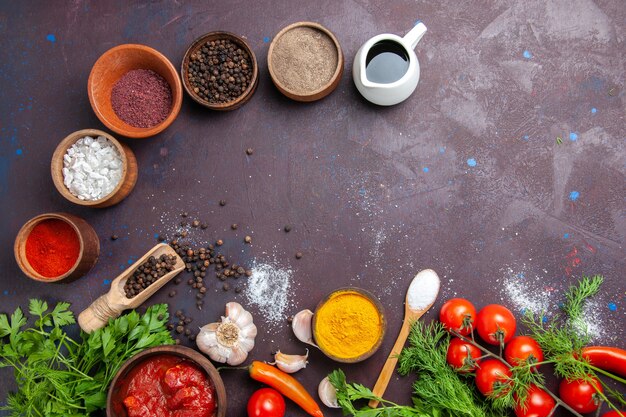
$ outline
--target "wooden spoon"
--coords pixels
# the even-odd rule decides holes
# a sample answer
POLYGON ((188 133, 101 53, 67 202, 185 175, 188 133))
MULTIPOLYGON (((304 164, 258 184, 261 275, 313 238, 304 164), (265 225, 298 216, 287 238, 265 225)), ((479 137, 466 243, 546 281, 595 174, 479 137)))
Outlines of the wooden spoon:
MULTIPOLYGON (((439 291, 440 280, 436 273, 431 269, 427 269, 419 272, 412 281, 406 295, 405 302, 405 313, 402 326, 399 335, 381 371, 373 390, 374 395, 378 397, 382 397, 388 385, 395 368, 398 360, 398 356, 403 348, 410 331, 412 323, 420 318, 433 305, 439 291), (432 285, 420 290, 426 280, 433 280, 436 284, 436 288, 432 285), (423 299, 431 300, 428 305, 423 305, 423 299), (414 294, 420 295, 419 300, 414 300, 414 294), (419 305, 419 307, 411 307, 411 303, 419 305)), ((376 408, 380 402, 371 399, 368 404, 372 408, 376 408)))
POLYGON ((88 333, 103 327, 107 324, 109 319, 118 317, 124 310, 138 307, 159 289, 185 268, 185 264, 178 254, 168 244, 160 243, 154 247, 112 281, 110 291, 97 299, 86 309, 78 315, 78 322, 81 329, 88 333), (130 299, 125 296, 124 287, 128 278, 131 277, 135 270, 151 256, 157 258, 164 254, 176 256, 176 262, 174 265, 174 269, 158 279, 141 292, 130 299))

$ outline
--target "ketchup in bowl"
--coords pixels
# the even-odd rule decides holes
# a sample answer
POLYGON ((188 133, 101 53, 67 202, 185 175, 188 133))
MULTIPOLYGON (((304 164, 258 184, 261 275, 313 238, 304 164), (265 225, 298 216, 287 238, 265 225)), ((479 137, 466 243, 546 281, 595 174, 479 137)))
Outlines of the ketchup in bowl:
POLYGON ((179 356, 163 354, 148 357, 133 368, 119 383, 119 399, 122 404, 114 404, 115 409, 123 409, 128 417, 162 416, 167 417, 214 417, 217 408, 215 387, 203 369, 191 362, 179 356))

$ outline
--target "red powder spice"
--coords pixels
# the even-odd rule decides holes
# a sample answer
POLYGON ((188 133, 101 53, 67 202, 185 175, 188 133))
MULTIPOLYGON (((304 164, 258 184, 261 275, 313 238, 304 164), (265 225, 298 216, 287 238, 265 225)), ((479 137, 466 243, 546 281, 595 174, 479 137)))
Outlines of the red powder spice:
POLYGON ((126 73, 114 84, 111 94, 111 102, 113 110, 119 118, 131 126, 141 128, 149 128, 158 124, 165 120, 171 111, 172 103, 172 92, 170 86, 164 78, 152 70, 136 69, 126 73))
POLYGON ((67 222, 57 219, 48 219, 37 224, 32 230, 27 238, 25 247, 27 260, 33 269, 41 275, 47 278, 54 278, 62 275, 71 269, 75 264, 78 258, 80 250, 80 243, 79 238, 75 230, 67 222))

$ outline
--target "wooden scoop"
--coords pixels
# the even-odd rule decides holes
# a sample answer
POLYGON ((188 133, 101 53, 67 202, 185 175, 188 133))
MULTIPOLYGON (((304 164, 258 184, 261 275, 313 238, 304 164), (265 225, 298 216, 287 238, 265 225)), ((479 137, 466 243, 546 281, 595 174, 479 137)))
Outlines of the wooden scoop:
POLYGON ((78 322, 81 329, 88 333, 103 327, 107 324, 109 319, 118 317, 124 310, 138 307, 159 289, 185 268, 185 264, 178 254, 167 244, 162 243, 157 245, 128 268, 112 281, 110 291, 97 299, 86 309, 78 315, 78 322), (169 272, 157 280, 141 292, 130 299, 126 297, 124 289, 127 279, 131 277, 136 269, 142 264, 151 256, 158 258, 163 254, 176 256, 176 262, 173 270, 169 272))
MULTIPOLYGON (((439 290, 439 278, 435 272, 430 269, 426 269, 419 272, 414 278, 411 283, 405 299, 405 313, 403 323, 396 341, 381 371, 373 390, 374 395, 378 397, 382 397, 388 385, 397 363, 399 355, 403 347, 410 332, 411 324, 427 312, 434 303, 439 290), (427 295, 432 299, 428 305, 413 309, 410 302, 411 300, 410 295, 416 293, 416 290, 418 294, 427 295), (431 288, 431 292, 424 294, 420 289, 426 279, 432 280, 436 280, 436 291, 431 288)), ((376 408, 380 402, 371 399, 368 404, 372 408, 376 408)))

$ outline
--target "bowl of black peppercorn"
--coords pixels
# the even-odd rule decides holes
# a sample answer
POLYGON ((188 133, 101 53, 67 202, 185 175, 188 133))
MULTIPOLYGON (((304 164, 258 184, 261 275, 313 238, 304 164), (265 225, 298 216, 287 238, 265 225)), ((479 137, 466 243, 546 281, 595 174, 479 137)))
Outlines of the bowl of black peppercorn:
POLYGON ((237 109, 251 99, 256 89, 258 82, 258 68, 256 56, 246 41, 241 37, 228 32, 217 31, 205 34, 194 41, 187 50, 184 56, 181 67, 181 75, 184 89, 194 101, 212 110, 225 111, 237 109))

